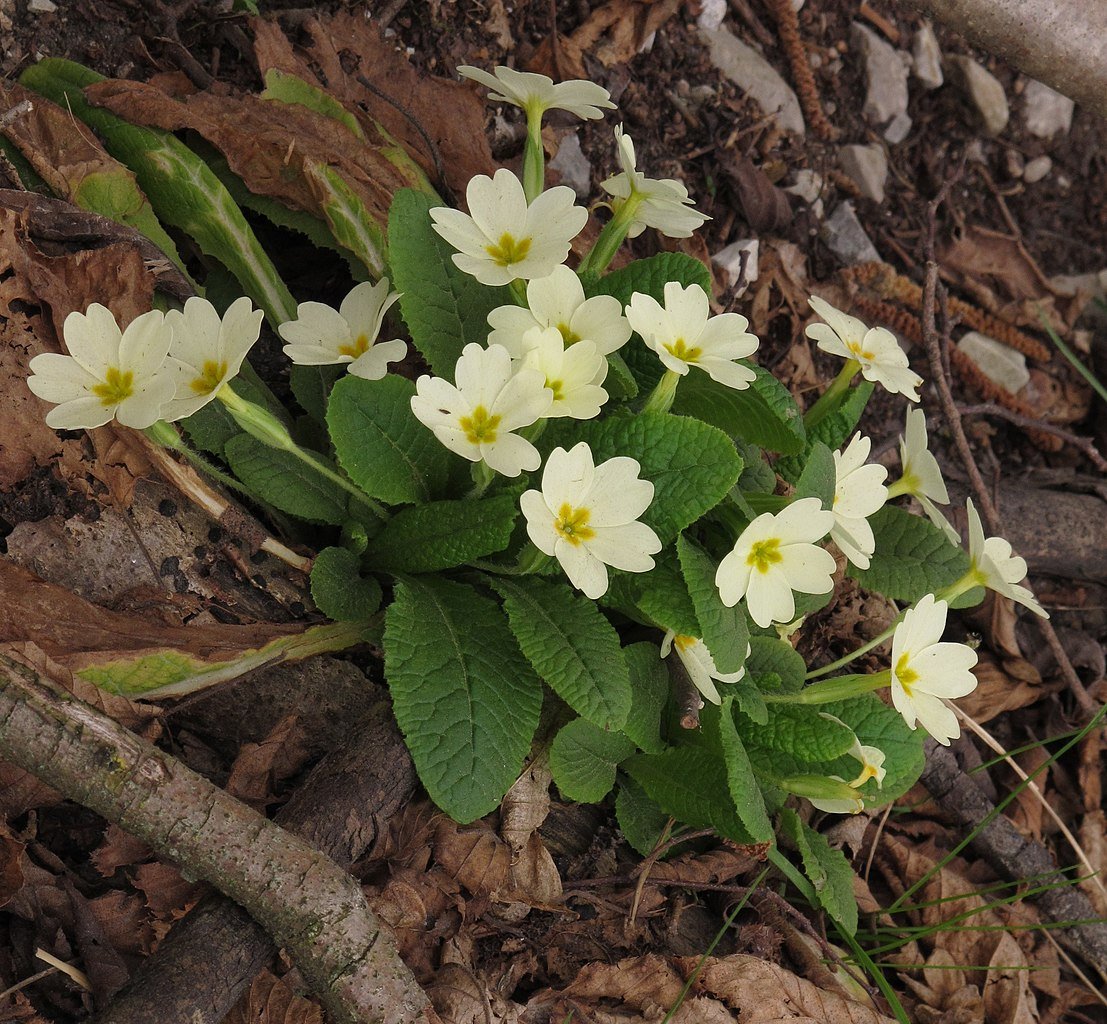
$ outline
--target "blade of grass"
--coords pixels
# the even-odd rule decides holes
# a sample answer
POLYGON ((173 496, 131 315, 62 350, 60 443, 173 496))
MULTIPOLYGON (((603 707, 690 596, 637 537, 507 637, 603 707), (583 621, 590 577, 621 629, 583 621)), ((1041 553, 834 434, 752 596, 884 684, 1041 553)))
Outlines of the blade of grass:
POLYGON ((1070 347, 1061 339, 1045 316, 1043 311, 1038 307, 1039 317, 1044 329, 1053 343, 1074 368, 1096 392, 1104 402, 1107 402, 1107 387, 1098 378, 1076 355, 1070 347))

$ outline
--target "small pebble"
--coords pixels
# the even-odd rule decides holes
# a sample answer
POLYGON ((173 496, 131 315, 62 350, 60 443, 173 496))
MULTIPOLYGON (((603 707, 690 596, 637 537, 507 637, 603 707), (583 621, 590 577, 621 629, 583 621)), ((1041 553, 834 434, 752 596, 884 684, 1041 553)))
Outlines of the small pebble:
POLYGON ((1028 162, 1024 168, 1023 177, 1028 184, 1033 184, 1042 180, 1050 174, 1053 165, 1051 158, 1047 155, 1043 155, 1028 162))
POLYGON ((857 216, 850 201, 841 202, 831 216, 824 224, 820 234, 827 247, 847 266, 860 263, 880 261, 880 256, 857 216))
POLYGON ((1070 129, 1075 105, 1072 100, 1038 81, 1031 80, 1027 83, 1023 94, 1025 123, 1028 131, 1038 137, 1048 139, 1059 133, 1067 133, 1070 129))
POLYGON ((942 54, 935 34, 929 22, 925 22, 914 35, 912 45, 913 71, 915 77, 925 89, 932 90, 938 88, 945 82, 942 70, 942 54))
POLYGON ((50 0, 29 0, 27 8, 29 13, 42 14, 47 14, 57 12, 57 4, 50 0))
POLYGON ((1010 114, 1009 106, 1004 89, 998 79, 972 58, 964 55, 952 55, 947 60, 947 65, 957 83, 973 107, 986 134, 997 137, 1007 126, 1010 114))
POLYGON ((975 331, 968 333, 957 342, 958 349, 968 356, 987 377, 998 386, 1012 393, 1017 392, 1029 382, 1030 375, 1024 355, 986 335, 975 331))
POLYGON ((733 288, 739 281, 744 259, 745 267, 740 290, 736 292, 736 297, 744 294, 749 285, 758 279, 759 239, 742 239, 728 245, 710 258, 712 262, 726 273, 729 287, 733 288))

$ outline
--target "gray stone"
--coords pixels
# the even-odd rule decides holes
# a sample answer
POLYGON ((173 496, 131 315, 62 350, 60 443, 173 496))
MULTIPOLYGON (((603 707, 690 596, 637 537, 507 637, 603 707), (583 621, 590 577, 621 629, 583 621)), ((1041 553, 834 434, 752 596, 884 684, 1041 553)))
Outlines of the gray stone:
POLYGON ((962 55, 954 55, 947 58, 947 68, 951 71, 951 75, 971 103, 986 133, 996 137, 1007 127, 1010 113, 1009 105, 1003 88, 999 81, 981 65, 970 57, 962 55))
POLYGON ((908 109, 908 70, 903 55, 867 26, 854 22, 851 27, 851 43, 860 53, 865 63, 867 92, 862 113, 870 123, 883 125, 908 109))
POLYGON ((1039 81, 1029 80, 1023 93, 1025 122, 1028 131, 1035 136, 1048 139, 1059 132, 1066 133, 1070 130, 1074 109, 1074 102, 1069 98, 1057 92, 1039 81))
POLYGON ((550 169, 559 172, 561 183, 572 188, 579 198, 587 198, 590 194, 591 165, 583 153, 579 138, 579 133, 574 131, 561 140, 556 156, 549 163, 550 169))
POLYGON ((876 144, 867 145, 847 145, 840 148, 838 156, 842 170, 851 178, 858 187, 862 196, 878 203, 883 202, 885 193, 884 189, 888 173, 888 164, 887 157, 882 147, 876 144))
POLYGON ((794 183, 783 190, 789 193, 797 195, 810 205, 818 200, 823 190, 825 183, 823 177, 813 170, 805 168, 794 171, 794 183))
POLYGON ((1012 393, 1017 392, 1029 382, 1030 376, 1024 355, 986 335, 976 332, 970 332, 957 342, 958 349, 970 358, 985 375, 998 386, 1012 393))
POLYGON ((915 77, 924 88, 931 90, 938 88, 945 82, 942 67, 942 55, 937 38, 930 23, 925 21, 913 37, 912 46, 913 71, 915 77))
POLYGON ((905 140, 909 133, 913 122, 909 115, 905 112, 901 112, 894 117, 883 133, 885 140, 892 145, 897 145, 905 140))
POLYGON ((730 244, 711 257, 712 263, 717 266, 726 274, 729 287, 733 288, 739 281, 742 271, 742 263, 745 259, 745 270, 741 288, 736 294, 736 297, 744 293, 748 286, 757 280, 759 271, 758 267, 759 239, 743 239, 730 244))
POLYGON ((850 202, 846 201, 839 204, 832 215, 823 225, 820 234, 827 247, 846 265, 854 265, 859 263, 879 261, 880 256, 858 219, 850 202))
POLYGON ((1023 173, 1024 181, 1030 184, 1034 184, 1042 180, 1050 174, 1053 166, 1051 158, 1047 155, 1043 155, 1028 162, 1025 166, 1023 173))
POLYGON ((696 20, 697 26, 702 30, 710 32, 718 29, 725 17, 728 7, 727 0, 702 0, 701 10, 696 20))
POLYGON ((50 0, 29 0, 27 9, 29 13, 44 14, 53 13, 57 11, 57 4, 50 0))
POLYGON ((798 100, 794 92, 774 68, 757 51, 721 27, 712 32, 700 30, 701 37, 708 47, 712 63, 742 90, 750 95, 767 114, 775 114, 780 127, 801 135, 805 135, 805 124, 798 100))

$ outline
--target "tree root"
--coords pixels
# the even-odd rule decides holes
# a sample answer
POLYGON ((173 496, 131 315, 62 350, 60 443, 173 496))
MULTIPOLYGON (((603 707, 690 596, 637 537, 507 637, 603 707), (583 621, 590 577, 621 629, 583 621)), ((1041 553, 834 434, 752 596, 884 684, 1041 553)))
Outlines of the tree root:
POLYGON ((0 654, 0 757, 30 772, 71 799, 80 802, 182 866, 192 876, 209 882, 248 911, 294 960, 336 1024, 410 1024, 436 1020, 426 996, 398 955, 393 940, 370 910, 356 881, 318 850, 243 805, 164 752, 143 741, 100 712, 11 658, 0 654))

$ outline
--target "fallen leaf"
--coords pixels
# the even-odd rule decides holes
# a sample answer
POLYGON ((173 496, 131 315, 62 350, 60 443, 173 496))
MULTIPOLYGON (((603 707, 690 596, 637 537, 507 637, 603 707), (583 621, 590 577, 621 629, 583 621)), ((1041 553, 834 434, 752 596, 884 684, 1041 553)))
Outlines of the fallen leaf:
POLYGON ((762 170, 749 158, 730 151, 723 151, 720 160, 720 169, 731 184, 737 196, 739 209, 752 230, 758 235, 779 233, 792 222, 792 211, 787 194, 773 184, 762 170))
POLYGON ((236 1005, 225 1018, 225 1024, 323 1024, 323 1016, 319 1006, 298 994, 282 979, 265 970, 256 977, 236 1005))
POLYGON ((232 767, 225 788, 228 793, 259 811, 263 811, 273 801, 275 788, 303 768, 308 756, 304 743, 303 731, 297 715, 291 713, 280 720, 265 739, 256 743, 246 743, 242 745, 232 767))

